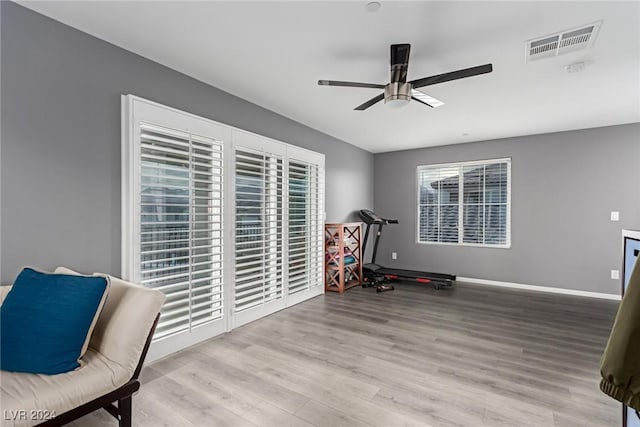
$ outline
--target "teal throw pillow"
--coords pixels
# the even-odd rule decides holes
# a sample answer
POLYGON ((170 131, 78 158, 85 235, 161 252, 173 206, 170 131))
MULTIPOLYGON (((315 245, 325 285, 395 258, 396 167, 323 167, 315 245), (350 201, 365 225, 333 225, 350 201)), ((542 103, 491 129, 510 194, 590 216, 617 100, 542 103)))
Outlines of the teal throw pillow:
POLYGON ((43 273, 30 268, 24 268, 18 276, 0 308, 0 369, 7 371, 48 374, 57 374, 74 370, 80 366, 80 359, 87 348, 91 332, 104 302, 108 289, 108 280, 103 277, 83 276, 43 273))

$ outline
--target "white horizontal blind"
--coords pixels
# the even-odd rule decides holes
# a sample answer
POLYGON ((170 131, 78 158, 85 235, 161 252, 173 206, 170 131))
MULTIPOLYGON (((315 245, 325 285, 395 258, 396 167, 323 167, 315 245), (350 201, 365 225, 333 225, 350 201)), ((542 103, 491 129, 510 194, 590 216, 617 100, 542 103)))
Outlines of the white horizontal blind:
POLYGON ((283 161, 282 156, 245 149, 236 149, 235 156, 236 236, 235 241, 235 286, 234 309, 238 312, 283 298, 283 195, 283 161))
POLYGON ((466 243, 492 245, 506 245, 508 241, 508 231, 509 226, 507 213, 508 209, 508 164, 503 162, 463 166, 463 227, 464 233, 462 242, 466 243))
POLYGON ((510 247, 510 159, 491 160, 424 166, 419 166, 417 171, 418 187, 418 241, 426 243, 445 243, 503 247, 510 247))
POLYGON ((318 165, 296 160, 290 160, 288 164, 288 266, 288 293, 292 294, 318 286, 322 283, 322 233, 320 175, 318 165))
POLYGON ((422 167, 418 169, 419 191, 419 240, 423 242, 435 242, 458 243, 459 181, 460 170, 459 165, 446 165, 439 167, 422 167))
POLYGON ((223 317, 223 290, 222 267, 223 258, 222 217, 223 148, 222 143, 213 139, 142 122, 140 126, 139 225, 140 244, 139 251, 139 280, 145 286, 160 290, 167 296, 155 335, 156 340, 223 317))

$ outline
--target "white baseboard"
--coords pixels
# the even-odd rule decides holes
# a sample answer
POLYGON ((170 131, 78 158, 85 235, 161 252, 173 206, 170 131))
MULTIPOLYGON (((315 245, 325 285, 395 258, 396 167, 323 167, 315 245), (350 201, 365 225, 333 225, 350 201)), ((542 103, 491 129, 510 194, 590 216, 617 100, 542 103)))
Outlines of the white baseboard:
POLYGON ((611 300, 621 300, 621 296, 617 294, 611 294, 576 290, 561 288, 541 286, 498 281, 457 276, 456 281, 461 282, 466 282, 475 284, 495 286, 510 288, 521 289, 541 292, 561 294, 571 295, 611 300))

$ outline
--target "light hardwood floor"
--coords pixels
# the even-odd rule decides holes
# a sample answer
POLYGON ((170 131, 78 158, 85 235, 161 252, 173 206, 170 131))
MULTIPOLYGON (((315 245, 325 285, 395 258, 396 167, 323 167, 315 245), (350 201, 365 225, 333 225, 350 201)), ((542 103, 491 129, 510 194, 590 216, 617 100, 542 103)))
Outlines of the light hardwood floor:
MULTIPOLYGON (((398 283, 395 291, 377 294, 374 289, 354 288, 341 296, 332 292, 234 330, 230 333, 150 365, 143 370, 141 391, 134 397, 134 426, 405 426, 621 426, 621 406, 598 390, 599 361, 615 316, 618 302, 457 283, 453 289, 435 291, 424 284, 398 283)), ((115 421, 103 411, 74 422, 74 426, 116 426, 115 421)))

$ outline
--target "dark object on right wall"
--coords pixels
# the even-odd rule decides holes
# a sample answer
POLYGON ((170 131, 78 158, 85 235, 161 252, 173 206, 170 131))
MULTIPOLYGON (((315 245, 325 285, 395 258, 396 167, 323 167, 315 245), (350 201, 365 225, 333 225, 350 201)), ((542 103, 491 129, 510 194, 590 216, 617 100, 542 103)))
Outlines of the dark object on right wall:
POLYGON ((640 425, 640 415, 638 406, 640 402, 640 351, 640 329, 637 325, 640 318, 640 265, 639 257, 640 251, 640 231, 634 230, 623 230, 623 258, 621 288, 623 297, 601 363, 601 371, 602 379, 600 385, 601 390, 611 397, 622 402, 622 427, 636 427, 640 425))
POLYGON ((610 336, 601 361, 601 371, 602 379, 600 383, 600 389, 609 396, 636 410, 640 410, 640 262, 636 262, 627 287, 619 308, 610 336))

